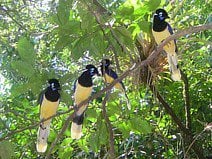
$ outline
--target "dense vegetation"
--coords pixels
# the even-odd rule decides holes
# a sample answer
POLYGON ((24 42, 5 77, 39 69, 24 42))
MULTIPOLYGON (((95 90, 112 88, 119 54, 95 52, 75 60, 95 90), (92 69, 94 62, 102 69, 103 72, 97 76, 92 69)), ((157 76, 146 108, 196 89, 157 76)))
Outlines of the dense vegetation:
MULTIPOLYGON (((117 90, 107 93, 109 98, 105 98, 105 93, 99 94, 98 98, 90 101, 83 127, 83 137, 79 140, 72 140, 70 136, 70 124, 50 151, 44 154, 37 154, 35 146, 38 126, 34 124, 39 123, 39 108, 37 101, 39 93, 46 87, 47 80, 51 78, 58 78, 62 86, 62 97, 58 111, 62 113, 68 110, 69 106, 73 106, 73 92, 72 87, 75 80, 80 74, 86 65, 91 63, 97 66, 103 58, 110 58, 113 62, 113 68, 120 75, 135 64, 140 65, 152 52, 156 46, 151 34, 152 15, 157 8, 162 8, 166 9, 170 17, 169 21, 175 32, 200 25, 211 24, 211 0, 191 0, 174 1, 158 0, 46 0, 29 0, 1 0, 0 5, 0 98, 0 155, 2 159, 15 158, 36 158, 37 156, 55 158, 136 158, 198 158, 212 156, 211 128, 209 124, 212 120, 211 111, 212 84, 211 71, 212 62, 211 53, 211 29, 180 37, 177 42, 179 52, 180 66, 184 79, 180 82, 172 82, 168 69, 165 53, 161 53, 157 58, 127 74, 123 81, 126 87, 131 106, 129 111, 125 97, 117 90)), ((73 109, 68 112, 53 118, 49 140, 49 149, 69 116, 73 114, 73 109)), ((100 76, 94 80, 95 85, 94 94, 106 87, 100 76)))

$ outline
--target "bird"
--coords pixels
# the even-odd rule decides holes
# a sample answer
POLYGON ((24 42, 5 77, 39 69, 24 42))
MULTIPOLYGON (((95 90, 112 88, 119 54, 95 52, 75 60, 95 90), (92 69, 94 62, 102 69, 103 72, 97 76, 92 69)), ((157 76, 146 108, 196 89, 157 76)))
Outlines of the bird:
MULTIPOLYGON (((103 76, 104 81, 108 84, 112 83, 112 82, 118 78, 118 76, 116 72, 112 70, 109 66, 111 65, 111 61, 108 59, 103 59, 101 62, 100 67, 102 76, 103 76)), ((114 87, 122 92, 125 96, 127 100, 127 105, 128 109, 131 109, 131 107, 128 96, 127 96, 125 87, 123 82, 121 81, 117 82, 114 86, 114 87)))
POLYGON ((75 82, 74 87, 74 101, 76 105, 75 108, 76 108, 71 126, 71 135, 72 139, 80 139, 82 135, 82 126, 84 118, 84 113, 88 105, 89 104, 85 104, 79 107, 78 106, 80 103, 87 99, 88 99, 92 92, 93 84, 92 76, 96 75, 100 76, 99 75, 98 69, 93 65, 91 64, 87 65, 85 70, 78 78, 75 82))
MULTIPOLYGON (((61 88, 58 80, 56 79, 52 79, 48 80, 48 82, 49 86, 42 92, 41 92, 39 100, 40 108, 40 120, 43 120, 48 118, 53 115, 55 115, 58 108, 60 99, 60 95, 59 91, 61 88)), ((41 123, 40 124, 38 129, 37 138, 36 148, 38 153, 43 153, 46 151, 47 147, 47 141, 50 131, 51 118, 41 123)))
MULTIPOLYGON (((152 33, 155 40, 158 45, 162 42, 168 37, 173 34, 173 32, 172 28, 169 23, 165 21, 168 17, 169 19, 168 13, 163 9, 157 9, 153 17, 152 33)), ((181 79, 181 75, 180 70, 178 66, 177 48, 176 41, 177 40, 173 40, 166 44, 163 49, 167 53, 167 57, 169 65, 169 69, 171 73, 171 78, 175 81, 180 81, 181 79)))

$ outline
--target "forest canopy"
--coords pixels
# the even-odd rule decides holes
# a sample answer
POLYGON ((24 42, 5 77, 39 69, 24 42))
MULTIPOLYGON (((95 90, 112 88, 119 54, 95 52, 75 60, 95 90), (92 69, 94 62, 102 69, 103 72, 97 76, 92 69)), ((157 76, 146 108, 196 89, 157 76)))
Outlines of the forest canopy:
POLYGON ((212 114, 211 92, 212 80, 211 72, 212 64, 212 45, 211 41, 212 17, 211 12, 212 4, 211 0, 181 0, 169 1, 163 0, 22 0, 1 0, 0 5, 0 121, 0 158, 4 159, 15 158, 58 158, 62 159, 73 158, 151 158, 155 159, 162 158, 212 158, 211 128, 212 114), (117 72, 119 78, 110 84, 105 83, 101 76, 93 78, 94 87, 90 98, 86 100, 88 104, 83 125, 83 136, 78 140, 72 140, 71 135, 71 122, 74 111, 73 86, 76 80, 85 69, 85 65, 92 64, 99 68, 101 60, 106 58, 111 60, 112 69, 117 72), (44 153, 37 153, 36 144, 38 127, 40 123, 39 111, 40 107, 37 101, 40 93, 48 86, 47 81, 52 78, 58 79, 62 88, 60 92, 61 98, 57 113, 52 118, 51 129, 48 139, 48 150, 44 153), (158 8, 166 9, 170 18, 166 20, 172 27, 175 34, 163 41, 161 45, 157 46, 152 33, 153 15, 158 8), (172 81, 167 60, 167 54, 163 50, 163 46, 168 44, 173 39, 177 40, 179 66, 182 76, 180 81, 172 81), (130 106, 125 95, 113 86, 120 81, 124 83, 130 106))

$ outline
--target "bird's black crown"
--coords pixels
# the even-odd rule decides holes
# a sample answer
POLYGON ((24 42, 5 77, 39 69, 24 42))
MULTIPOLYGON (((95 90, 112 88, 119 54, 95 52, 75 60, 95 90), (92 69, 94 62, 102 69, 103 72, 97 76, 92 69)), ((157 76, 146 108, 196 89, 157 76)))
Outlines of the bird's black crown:
POLYGON ((103 59, 101 62, 101 64, 107 67, 108 66, 112 63, 111 62, 109 59, 103 59))
POLYGON ((59 81, 56 79, 50 79, 48 82, 50 86, 52 89, 53 90, 60 90, 61 89, 60 86, 59 81))
POLYGON ((156 13, 156 14, 160 19, 161 20, 166 20, 164 19, 169 18, 168 13, 163 9, 157 9, 155 13, 156 13))
POLYGON ((90 64, 86 66, 86 68, 89 72, 91 76, 94 76, 95 74, 99 75, 98 69, 94 66, 94 65, 90 64))

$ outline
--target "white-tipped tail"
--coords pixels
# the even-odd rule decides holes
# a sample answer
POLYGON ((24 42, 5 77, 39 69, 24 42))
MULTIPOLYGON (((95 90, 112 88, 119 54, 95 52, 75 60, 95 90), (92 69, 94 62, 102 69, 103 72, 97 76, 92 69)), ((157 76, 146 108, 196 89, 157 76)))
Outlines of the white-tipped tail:
POLYGON ((47 140, 49 135, 50 129, 50 124, 44 127, 41 125, 38 130, 37 138, 37 142, 36 146, 37 152, 42 153, 44 153, 46 151, 47 147, 47 140))
POLYGON ((80 139, 82 135, 82 125, 83 124, 79 125, 74 122, 72 122, 71 129, 71 135, 72 139, 80 139))
POLYGON ((171 78, 175 81, 180 81, 181 79, 181 74, 179 69, 175 69, 177 70, 173 70, 171 76, 171 78))
POLYGON ((167 56, 169 65, 169 68, 171 72, 171 78, 175 81, 180 81, 181 79, 181 75, 180 71, 178 67, 178 60, 177 55, 176 53, 170 54, 168 52, 167 56))

